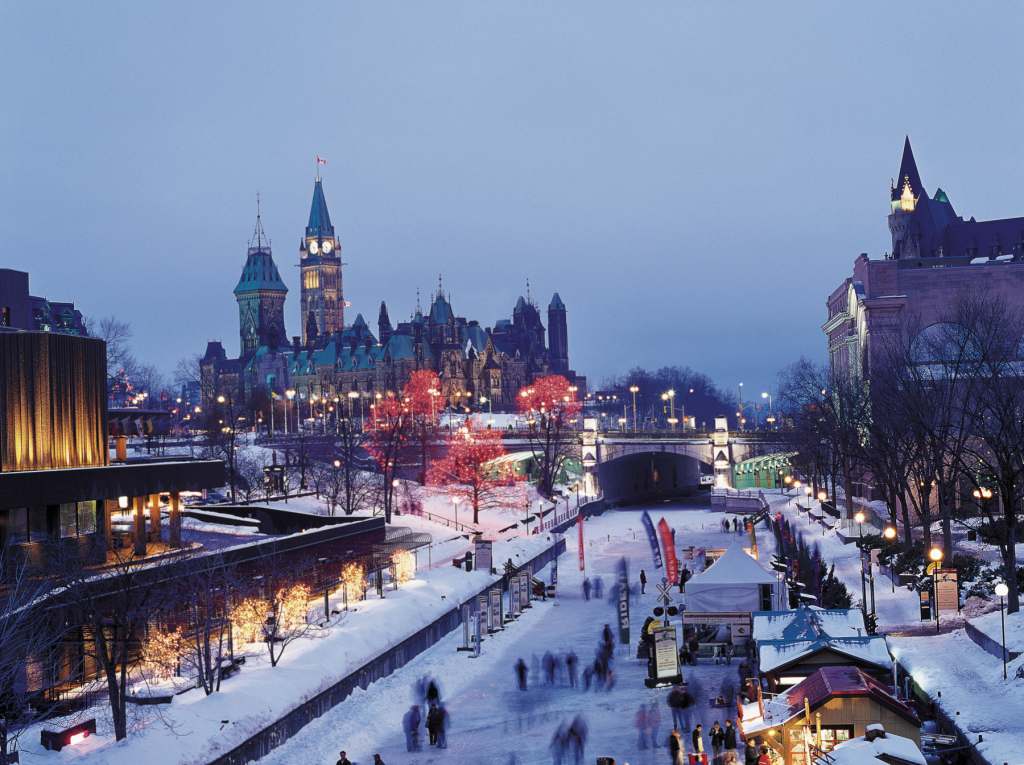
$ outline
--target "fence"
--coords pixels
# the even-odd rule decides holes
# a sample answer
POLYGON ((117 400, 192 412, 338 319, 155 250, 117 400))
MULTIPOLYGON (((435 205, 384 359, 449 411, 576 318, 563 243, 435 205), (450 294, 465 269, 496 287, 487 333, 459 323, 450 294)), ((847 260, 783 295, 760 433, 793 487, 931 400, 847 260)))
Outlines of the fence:
MULTIPOLYGON (((435 644, 461 624, 462 610, 460 603, 432 623, 371 660, 366 664, 296 708, 228 752, 210 761, 208 765, 240 765, 257 760, 284 743, 308 724, 342 702, 357 688, 366 689, 374 682, 391 674, 416 656, 435 644)), ((565 551, 565 539, 558 539, 552 546, 522 565, 531 567, 534 572, 546 565, 565 551)), ((497 584, 505 588, 505 579, 489 585, 465 600, 464 603, 473 603, 479 595, 484 595, 497 584)))

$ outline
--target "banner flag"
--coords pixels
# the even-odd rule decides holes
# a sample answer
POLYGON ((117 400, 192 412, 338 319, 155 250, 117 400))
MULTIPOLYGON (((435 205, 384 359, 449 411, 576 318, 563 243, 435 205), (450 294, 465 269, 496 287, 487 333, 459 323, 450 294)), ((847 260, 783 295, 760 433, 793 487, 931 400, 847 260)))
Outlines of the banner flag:
POLYGON ((659 520, 658 529, 661 539, 663 550, 666 569, 666 575, 670 585, 674 585, 678 584, 679 571, 678 566, 678 560, 675 552, 673 531, 669 526, 664 517, 659 520))
POLYGON ((578 537, 578 546, 579 550, 578 554, 579 560, 579 571, 585 571, 585 559, 584 536, 584 521, 582 513, 577 515, 578 537))
POLYGON ((619 561, 617 582, 618 590, 618 603, 619 637, 620 643, 628 645, 630 641, 629 591, 628 568, 626 560, 623 556, 619 561))
POLYGON ((645 510, 642 515, 642 521, 644 525, 652 551, 655 568, 659 569, 663 567, 663 563, 659 546, 653 523, 648 512, 645 510))

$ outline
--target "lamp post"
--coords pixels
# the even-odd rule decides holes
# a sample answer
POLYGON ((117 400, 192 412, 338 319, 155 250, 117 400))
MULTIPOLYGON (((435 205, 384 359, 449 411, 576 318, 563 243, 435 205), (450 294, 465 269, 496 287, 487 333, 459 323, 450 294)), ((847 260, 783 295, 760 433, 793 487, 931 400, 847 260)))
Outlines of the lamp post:
POLYGON ((936 633, 940 632, 940 617, 937 588, 937 571, 944 557, 942 549, 938 547, 932 547, 929 552, 929 558, 932 563, 933 588, 935 617, 936 621, 936 633))
POLYGON ((1003 666, 1003 674, 1004 682, 1007 678, 1007 658, 1005 628, 1005 599, 1008 594, 1008 587, 1005 582, 1000 582, 995 587, 995 594, 999 596, 1000 600, 1001 630, 1002 641, 1001 645, 1003 666))
MULTIPOLYGON (((895 527, 891 525, 887 525, 883 531, 882 537, 890 544, 894 541, 897 535, 897 531, 895 527)), ((890 557, 890 577, 892 585, 892 592, 895 593, 895 573, 893 560, 890 557)))
POLYGON ((290 388, 285 391, 286 401, 287 401, 284 414, 285 416, 285 435, 288 435, 289 429, 290 407, 292 401, 294 400, 296 393, 295 389, 290 388))
POLYGON ((861 564, 862 604, 862 611, 867 618, 867 592, 865 572, 864 550, 863 543, 863 525, 866 519, 865 514, 860 510, 855 513, 854 519, 858 525, 859 535, 858 547, 860 552, 861 564))
POLYGON ((765 391, 761 393, 762 399, 766 399, 768 402, 768 416, 765 423, 774 423, 774 418, 772 412, 772 397, 770 392, 765 391))
POLYGON ((460 500, 458 497, 453 497, 452 500, 454 507, 454 514, 455 526, 458 530, 458 508, 460 500))
POLYGON ((633 432, 637 432, 637 396, 640 387, 634 384, 629 387, 629 391, 632 395, 633 419, 633 432))

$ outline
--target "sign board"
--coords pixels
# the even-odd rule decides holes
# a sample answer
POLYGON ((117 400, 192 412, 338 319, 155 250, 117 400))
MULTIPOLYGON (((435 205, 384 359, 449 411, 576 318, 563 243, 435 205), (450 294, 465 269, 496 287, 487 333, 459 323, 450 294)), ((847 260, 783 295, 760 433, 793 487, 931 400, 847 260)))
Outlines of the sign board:
POLYGON ((519 585, 519 605, 520 609, 530 608, 531 575, 527 572, 523 572, 518 575, 519 585))
POLYGON ((653 631, 655 677, 659 680, 674 678, 679 676, 677 636, 675 626, 661 627, 653 631))
POLYGON ((518 576, 513 576, 510 581, 509 594, 509 603, 510 601, 509 613, 510 617, 515 618, 518 616, 520 607, 520 581, 518 576))
POLYGON ((474 546, 474 552, 475 564, 477 569, 489 573, 493 567, 492 548, 492 540, 476 539, 474 546))
POLYGON ((702 474, 699 478, 699 485, 703 486, 712 485, 714 484, 714 476, 709 474, 702 474))
POLYGON ((746 643, 751 638, 752 630, 752 618, 750 612, 711 612, 701 613, 685 611, 682 616, 684 626, 720 626, 724 625, 730 628, 730 632, 733 643, 739 645, 746 643))
POLYGON ((461 609, 463 633, 462 645, 457 648, 458 651, 467 651, 472 650, 471 643, 471 630, 472 608, 469 603, 464 603, 461 609))
POLYGON ((482 621, 481 630, 485 629, 489 632, 493 631, 490 619, 489 599, 487 594, 482 594, 477 596, 477 608, 478 620, 482 621))
POLYGON ((920 615, 921 621, 929 621, 932 617, 932 605, 930 592, 926 591, 919 591, 920 615))
POLYGON ((619 640, 621 644, 628 645, 630 641, 629 589, 627 561, 623 557, 618 564, 617 584, 618 588, 618 612, 619 640))
POLYGON ((939 569, 934 573, 936 597, 934 602, 938 613, 959 611, 959 597, 958 578, 956 569, 939 569))
POLYGON ((478 611, 474 617, 474 632, 473 657, 479 657, 481 646, 481 623, 483 619, 484 611, 478 611))
POLYGON ((502 592, 500 588, 496 588, 489 591, 489 597, 490 603, 488 619, 488 631, 493 632, 502 629, 502 592))

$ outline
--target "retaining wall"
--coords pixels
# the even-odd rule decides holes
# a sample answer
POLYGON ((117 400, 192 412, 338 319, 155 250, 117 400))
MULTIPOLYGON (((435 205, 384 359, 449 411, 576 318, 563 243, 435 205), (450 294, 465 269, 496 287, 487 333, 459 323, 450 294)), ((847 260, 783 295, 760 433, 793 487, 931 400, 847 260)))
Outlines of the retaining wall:
MULTIPOLYGON (((210 761, 208 765, 241 765, 261 758, 296 734, 309 723, 346 699, 357 687, 365 689, 374 682, 391 674, 461 625, 462 604, 472 602, 498 584, 505 590, 506 583, 504 579, 489 585, 457 605, 432 623, 376 657, 344 678, 294 709, 228 752, 210 761)), ((552 546, 521 566, 530 566, 533 571, 539 570, 565 551, 565 539, 557 539, 552 546)))

